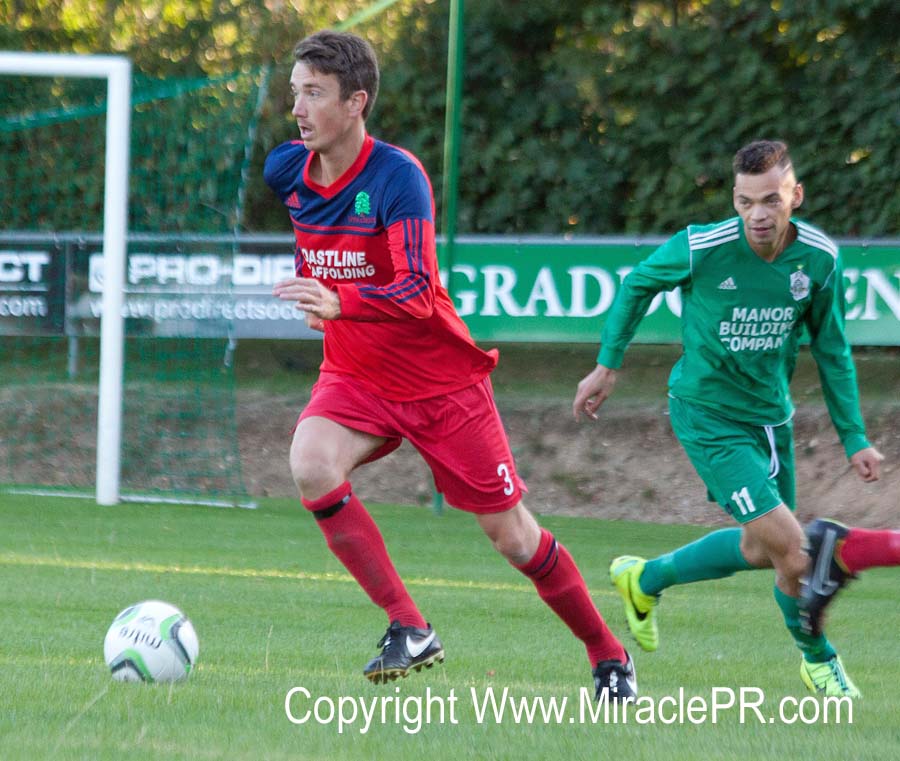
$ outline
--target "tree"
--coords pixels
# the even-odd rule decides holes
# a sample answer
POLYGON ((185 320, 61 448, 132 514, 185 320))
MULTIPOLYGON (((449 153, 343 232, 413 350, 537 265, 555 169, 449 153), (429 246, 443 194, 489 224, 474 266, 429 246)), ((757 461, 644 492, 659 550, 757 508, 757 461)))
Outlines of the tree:
MULTIPOLYGON (((468 3, 458 230, 462 233, 666 233, 693 222, 730 214, 730 157, 742 143, 765 135, 787 139, 808 192, 804 212, 835 235, 896 235, 900 209, 900 146, 895 136, 900 117, 900 52, 895 40, 900 8, 893 0, 832 0, 763 4, 730 0, 683 0, 541 3, 524 0, 482 0, 468 3)), ((0 45, 12 49, 124 53, 132 56, 137 72, 156 77, 206 77, 266 64, 277 64, 258 127, 244 227, 257 230, 285 229, 284 214, 261 180, 262 159, 271 148, 297 133, 289 112, 287 83, 292 45, 305 34, 343 19, 369 4, 366 0, 269 0, 263 3, 240 0, 0 0, 0 45)), ((382 89, 369 126, 374 135, 414 150, 434 179, 440 218, 448 14, 445 0, 402 0, 354 30, 371 40, 383 63, 382 89)))

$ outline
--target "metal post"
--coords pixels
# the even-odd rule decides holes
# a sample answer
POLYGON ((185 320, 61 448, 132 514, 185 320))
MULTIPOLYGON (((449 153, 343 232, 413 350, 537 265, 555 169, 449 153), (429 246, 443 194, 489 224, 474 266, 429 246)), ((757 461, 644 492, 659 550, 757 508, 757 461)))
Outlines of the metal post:
MULTIPOLYGON (((452 299, 453 266, 456 230, 459 165, 459 146, 460 138, 462 86, 464 71, 464 0, 451 0, 449 22, 444 151, 443 167, 441 231, 444 237, 444 250, 443 263, 447 276, 446 288, 452 299)), ((443 508, 443 495, 435 489, 432 494, 434 511, 440 513, 443 508)))
POLYGON ((104 278, 101 321, 96 498, 99 505, 113 505, 119 502, 123 392, 124 338, 124 319, 123 315, 128 205, 131 89, 131 63, 126 59, 120 59, 110 71, 107 82, 107 108, 104 207, 104 278))
POLYGON ((457 217, 458 180, 459 176, 459 151, 462 97, 462 84, 464 73, 464 0, 451 0, 448 45, 447 81, 443 170, 443 199, 441 228, 444 238, 444 267, 448 274, 447 288, 451 291, 457 217))
POLYGON ((77 377, 79 368, 79 340, 77 336, 70 335, 68 338, 67 365, 67 376, 71 381, 77 377))

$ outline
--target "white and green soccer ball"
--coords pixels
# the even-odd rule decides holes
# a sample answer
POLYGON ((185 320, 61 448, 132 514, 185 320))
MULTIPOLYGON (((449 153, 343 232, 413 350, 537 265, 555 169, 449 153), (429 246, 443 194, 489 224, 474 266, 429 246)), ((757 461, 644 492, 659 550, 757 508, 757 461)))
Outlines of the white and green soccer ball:
POLYGON ((148 600, 128 607, 116 616, 107 633, 104 642, 104 658, 110 668, 113 678, 119 681, 172 682, 187 678, 195 665, 199 651, 199 642, 193 626, 180 610, 171 604, 156 600, 148 600))

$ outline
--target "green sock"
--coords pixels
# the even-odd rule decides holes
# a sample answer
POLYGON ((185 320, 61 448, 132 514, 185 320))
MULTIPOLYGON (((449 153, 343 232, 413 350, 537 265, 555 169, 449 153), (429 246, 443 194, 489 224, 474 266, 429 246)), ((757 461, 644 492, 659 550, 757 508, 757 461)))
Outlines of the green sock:
POLYGON ((645 594, 656 595, 669 586, 704 580, 728 577, 739 571, 749 570, 753 568, 742 555, 740 548, 742 529, 735 527, 715 531, 700 538, 669 553, 647 561, 639 580, 639 586, 645 594))
POLYGON ((775 585, 774 592, 774 597, 784 617, 785 623, 797 646, 802 652, 805 659, 809 662, 824 662, 835 656, 836 652, 824 634, 817 636, 808 635, 802 631, 797 599, 786 594, 775 585))

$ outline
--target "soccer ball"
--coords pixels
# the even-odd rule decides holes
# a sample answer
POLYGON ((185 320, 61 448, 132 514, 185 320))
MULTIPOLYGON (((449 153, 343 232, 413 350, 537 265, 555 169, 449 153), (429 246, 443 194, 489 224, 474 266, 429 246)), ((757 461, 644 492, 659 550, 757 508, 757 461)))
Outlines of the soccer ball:
POLYGON ((198 639, 192 624, 179 609, 168 603, 156 600, 149 600, 130 606, 117 615, 107 632, 104 642, 104 657, 115 680, 131 682, 172 682, 187 678, 196 663, 199 651, 198 639))

